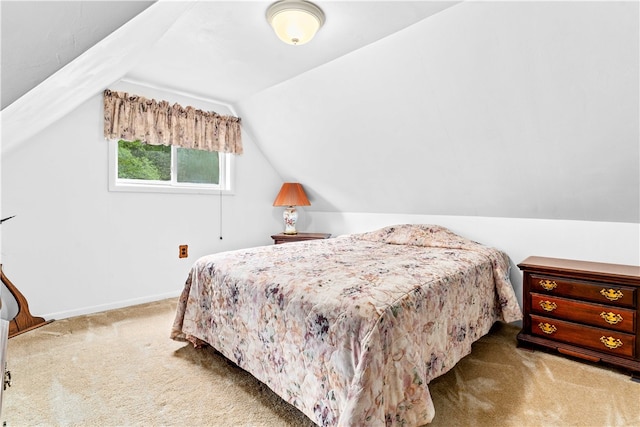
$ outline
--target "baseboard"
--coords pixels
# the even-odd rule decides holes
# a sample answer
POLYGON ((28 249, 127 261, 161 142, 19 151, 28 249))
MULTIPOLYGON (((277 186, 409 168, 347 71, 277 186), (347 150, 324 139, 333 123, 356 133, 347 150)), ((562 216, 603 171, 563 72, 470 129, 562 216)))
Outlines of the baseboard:
POLYGON ((106 311, 116 309, 142 304, 177 297, 181 294, 182 290, 176 290, 178 291, 138 298, 119 301, 107 304, 104 304, 77 309, 46 314, 41 316, 48 320, 57 320, 106 311))

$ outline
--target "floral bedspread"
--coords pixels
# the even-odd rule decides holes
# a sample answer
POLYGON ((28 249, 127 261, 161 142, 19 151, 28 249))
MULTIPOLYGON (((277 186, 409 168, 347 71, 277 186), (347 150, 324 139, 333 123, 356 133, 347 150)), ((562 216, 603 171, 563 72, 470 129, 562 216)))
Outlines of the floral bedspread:
POLYGON ((371 232, 334 238, 252 248, 204 256, 193 265, 180 299, 170 338, 209 344, 299 409, 318 425, 361 426, 418 426, 430 422, 436 413, 427 386, 432 379, 446 372, 471 351, 471 344, 485 334, 496 320, 510 322, 521 319, 522 315, 508 276, 510 262, 504 253, 461 237, 442 227, 430 225, 398 225, 371 232))

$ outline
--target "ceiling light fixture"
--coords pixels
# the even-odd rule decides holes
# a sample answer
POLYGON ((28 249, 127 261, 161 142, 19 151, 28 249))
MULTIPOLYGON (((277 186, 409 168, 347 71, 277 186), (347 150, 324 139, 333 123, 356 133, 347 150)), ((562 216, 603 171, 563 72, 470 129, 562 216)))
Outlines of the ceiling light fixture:
POLYGON ((324 23, 325 19, 323 11, 317 5, 305 0, 281 0, 274 3, 267 9, 266 16, 267 20, 274 30, 277 36, 284 42, 293 45, 301 45, 309 42, 324 23))

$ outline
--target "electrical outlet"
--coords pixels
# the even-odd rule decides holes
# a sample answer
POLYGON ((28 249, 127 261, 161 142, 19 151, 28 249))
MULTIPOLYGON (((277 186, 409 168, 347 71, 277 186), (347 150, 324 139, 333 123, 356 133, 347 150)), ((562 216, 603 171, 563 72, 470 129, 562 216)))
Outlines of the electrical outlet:
POLYGON ((188 245, 180 245, 179 248, 179 258, 187 258, 188 256, 188 245))

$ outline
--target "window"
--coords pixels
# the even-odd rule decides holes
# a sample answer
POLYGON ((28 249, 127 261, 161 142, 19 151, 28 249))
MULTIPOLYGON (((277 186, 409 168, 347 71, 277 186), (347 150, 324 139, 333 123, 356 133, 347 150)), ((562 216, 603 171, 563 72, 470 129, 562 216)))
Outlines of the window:
POLYGON ((231 154, 160 145, 150 145, 135 141, 110 141, 110 191, 172 192, 194 193, 230 192, 231 154))

